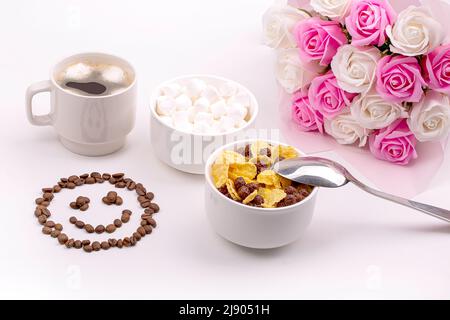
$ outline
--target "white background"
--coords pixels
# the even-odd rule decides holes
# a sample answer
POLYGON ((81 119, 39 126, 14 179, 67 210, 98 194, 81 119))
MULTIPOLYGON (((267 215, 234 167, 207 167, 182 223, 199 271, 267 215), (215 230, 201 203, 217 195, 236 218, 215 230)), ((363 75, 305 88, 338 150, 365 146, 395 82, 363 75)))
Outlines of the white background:
MULTIPOLYGON (((1 167, 0 280, 0 298, 261 298, 450 298, 450 229, 448 224, 371 197, 351 186, 338 190, 321 190, 313 223, 301 241, 277 250, 257 251, 241 248, 219 238, 208 225, 203 206, 203 178, 178 172, 165 166, 155 158, 150 147, 147 102, 151 89, 161 81, 186 73, 211 73, 235 79, 252 89, 260 102, 261 114, 256 125, 261 128, 274 128, 273 117, 277 117, 277 89, 273 74, 273 51, 261 45, 261 16, 272 0, 108 1, 93 0, 85 1, 27 1, 1 1, 0 26, 1 167), (138 120, 125 148, 116 154, 102 158, 87 158, 72 154, 59 144, 52 129, 33 127, 26 120, 24 109, 24 91, 30 83, 47 78, 50 66, 64 56, 79 52, 95 50, 114 53, 127 58, 139 71, 139 97, 138 120), (51 186, 59 177, 91 171, 123 171, 147 185, 154 193, 163 210, 157 216, 158 228, 134 248, 88 254, 58 246, 56 240, 43 236, 33 214, 33 202, 42 186, 51 186)), ((53 206, 54 218, 66 225, 66 232, 74 236, 86 236, 66 222, 72 212, 66 204, 80 194, 90 196, 94 203, 89 211, 78 215, 91 223, 106 223, 119 216, 119 208, 106 208, 97 201, 111 188, 104 185, 67 191, 58 195, 53 206)), ((430 190, 417 199, 450 209, 450 168, 445 164, 430 190)), ((116 233, 123 236, 137 226, 139 216, 136 212, 129 224, 116 233)), ((123 192, 126 207, 136 211, 138 206, 130 193, 123 192)), ((36 99, 39 112, 45 112, 49 98, 43 94, 36 99)))

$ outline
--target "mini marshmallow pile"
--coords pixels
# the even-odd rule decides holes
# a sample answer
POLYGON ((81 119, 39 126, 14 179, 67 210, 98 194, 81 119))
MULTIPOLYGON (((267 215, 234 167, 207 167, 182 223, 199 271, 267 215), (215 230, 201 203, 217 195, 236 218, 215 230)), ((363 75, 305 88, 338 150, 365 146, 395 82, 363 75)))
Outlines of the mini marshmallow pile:
POLYGON ((70 81, 81 82, 85 81, 89 81, 97 77, 107 83, 119 85, 126 85, 126 74, 123 69, 117 66, 113 65, 106 64, 98 65, 90 65, 86 63, 80 62, 68 67, 65 71, 63 77, 66 82, 70 81))
POLYGON ((249 95, 232 82, 225 82, 218 86, 215 86, 200 79, 194 78, 182 83, 171 83, 161 88, 160 95, 157 99, 156 111, 162 121, 168 125, 176 129, 184 132, 204 134, 217 134, 230 132, 245 126, 251 117, 250 110, 251 99, 249 95))

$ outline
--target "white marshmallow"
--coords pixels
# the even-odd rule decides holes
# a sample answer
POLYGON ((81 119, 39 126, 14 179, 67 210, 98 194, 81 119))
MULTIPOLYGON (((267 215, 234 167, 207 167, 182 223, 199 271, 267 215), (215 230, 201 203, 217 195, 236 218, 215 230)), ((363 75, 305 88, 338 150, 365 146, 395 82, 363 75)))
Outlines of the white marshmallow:
POLYGON ((189 107, 187 110, 189 115, 188 118, 188 119, 190 123, 194 123, 195 117, 197 113, 195 107, 189 107))
POLYGON ((164 86, 160 89, 163 95, 169 96, 174 98, 178 97, 181 93, 182 88, 181 87, 179 84, 175 83, 172 83, 165 86, 164 86))
POLYGON ((201 97, 203 97, 207 99, 210 103, 216 102, 219 98, 220 97, 217 88, 211 85, 207 85, 207 86, 201 93, 201 97))
POLYGON ((175 102, 173 98, 166 96, 161 96, 157 98, 157 102, 156 111, 160 116, 171 116, 175 110, 175 102))
POLYGON ((104 81, 116 84, 125 84, 126 80, 125 81, 126 76, 124 70, 121 68, 117 66, 109 66, 102 70, 101 76, 104 81))
POLYGON ((91 76, 93 72, 93 68, 90 66, 84 63, 79 63, 75 64, 67 68, 65 72, 64 77, 66 81, 74 80, 75 81, 79 81, 87 79, 91 76))
POLYGON ((218 90, 220 95, 223 97, 230 97, 236 94, 237 94, 238 88, 236 85, 230 82, 226 82, 219 86, 218 90))
POLYGON ((216 134, 221 133, 222 133, 221 124, 222 123, 218 120, 213 120, 213 122, 211 126, 212 130, 212 132, 216 134))
POLYGON ((159 119, 165 124, 169 126, 173 126, 173 121, 172 117, 168 116, 160 116, 159 119))
POLYGON ((183 90, 190 98, 195 99, 199 97, 204 89, 205 89, 207 85, 206 84, 203 80, 197 79, 193 78, 195 79, 190 79, 186 84, 186 85, 183 89, 183 90))
POLYGON ((185 128, 189 128, 193 125, 190 123, 189 122, 189 112, 187 111, 175 111, 172 116, 173 120, 173 124, 175 128, 180 130, 184 131, 187 129, 185 128))
POLYGON ((224 115, 226 114, 227 105, 223 99, 220 100, 212 104, 210 107, 211 112, 214 118, 214 119, 218 120, 219 119, 224 115))
POLYGON ((203 122, 207 123, 211 125, 212 124, 214 119, 213 118, 212 114, 207 112, 197 112, 194 119, 194 124, 198 122, 203 122))
POLYGON ((239 104, 246 107, 249 106, 250 106, 250 96, 247 94, 242 92, 232 96, 228 99, 227 103, 230 104, 239 104))
POLYGON ((196 112, 209 112, 210 110, 210 103, 206 98, 202 97, 202 98, 197 99, 194 104, 194 106, 196 110, 196 112))
POLYGON ((191 107, 192 107, 192 101, 187 95, 183 94, 180 94, 175 100, 175 104, 177 112, 178 111, 186 110, 191 107))
POLYGON ((222 132, 228 132, 233 130, 236 122, 232 117, 227 116, 223 116, 220 120, 220 127, 222 132))
POLYGON ((244 120, 247 115, 248 111, 248 109, 240 104, 235 103, 230 105, 227 107, 227 111, 226 115, 231 117, 237 121, 244 120))

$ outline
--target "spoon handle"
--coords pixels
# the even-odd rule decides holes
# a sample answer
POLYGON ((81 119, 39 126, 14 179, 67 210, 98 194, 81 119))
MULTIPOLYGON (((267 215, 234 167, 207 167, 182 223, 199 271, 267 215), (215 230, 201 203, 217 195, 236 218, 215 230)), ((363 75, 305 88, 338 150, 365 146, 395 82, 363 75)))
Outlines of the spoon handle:
POLYGON ((450 211, 445 209, 433 206, 410 200, 390 194, 382 192, 378 190, 372 188, 364 184, 358 180, 353 177, 348 177, 348 179, 360 188, 365 191, 371 194, 379 197, 402 205, 408 207, 415 209, 429 215, 445 221, 450 223, 450 211))

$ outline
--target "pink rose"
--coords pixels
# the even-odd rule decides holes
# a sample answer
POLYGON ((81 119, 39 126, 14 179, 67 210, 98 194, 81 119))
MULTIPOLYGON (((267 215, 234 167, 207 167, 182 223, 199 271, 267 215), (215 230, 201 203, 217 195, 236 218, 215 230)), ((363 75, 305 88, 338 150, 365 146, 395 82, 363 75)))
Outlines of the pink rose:
POLYGON ((387 36, 385 31, 387 26, 394 24, 397 14, 387 0, 354 0, 352 4, 350 14, 346 19, 346 26, 348 31, 352 37, 352 45, 357 46, 373 45, 378 46, 382 46, 386 41, 387 36))
POLYGON ((423 58, 422 63, 423 72, 425 80, 430 88, 434 90, 445 94, 450 96, 450 44, 446 44, 448 45, 441 46, 437 48, 423 58))
POLYGON ((336 78, 332 71, 330 71, 326 74, 315 78, 312 82, 308 92, 309 100, 313 108, 317 109, 326 119, 331 119, 338 115, 345 107, 350 105, 352 101, 357 95, 357 94, 347 92, 340 88, 336 78))
POLYGON ((407 165, 412 159, 416 159, 418 156, 415 148, 417 141, 414 135, 410 130, 405 119, 401 119, 396 121, 384 129, 374 131, 374 132, 369 138, 369 146, 372 153, 376 158, 401 165, 407 165))
POLYGON ((328 66, 331 62, 339 47, 348 42, 347 38, 338 22, 334 21, 326 21, 317 17, 313 17, 299 22, 294 29, 294 35, 298 46, 301 59, 306 62, 316 61, 323 66, 328 66))
POLYGON ((303 131, 319 131, 320 133, 324 133, 324 123, 323 116, 316 110, 310 105, 308 94, 308 89, 305 87, 293 94, 292 106, 291 107, 293 121, 298 124, 299 129, 303 131))
POLYGON ((377 81, 376 88, 381 97, 387 101, 396 103, 407 102, 419 102, 423 95, 423 88, 426 84, 421 74, 421 69, 417 59, 413 57, 407 57, 399 55, 394 56, 387 56, 383 58, 378 62, 377 71, 377 81))

